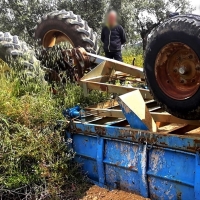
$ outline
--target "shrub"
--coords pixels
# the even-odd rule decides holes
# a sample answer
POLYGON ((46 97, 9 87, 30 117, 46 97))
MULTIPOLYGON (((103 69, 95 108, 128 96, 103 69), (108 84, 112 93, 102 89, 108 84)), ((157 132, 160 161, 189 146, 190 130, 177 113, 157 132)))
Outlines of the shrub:
POLYGON ((69 83, 65 86, 59 87, 57 91, 61 91, 56 95, 52 95, 50 86, 39 76, 31 75, 25 71, 19 71, 17 69, 9 71, 9 74, 0 74, 0 138, 0 198, 6 199, 78 199, 84 192, 88 185, 85 177, 81 172, 78 165, 72 162, 75 153, 70 147, 70 140, 65 142, 65 131, 67 124, 65 121, 59 130, 55 130, 56 125, 56 121, 62 119, 61 113, 64 108, 72 107, 78 104, 85 106, 86 105, 93 104, 106 99, 107 95, 97 91, 92 92, 86 99, 84 96, 81 87, 76 84, 69 83))
MULTIPOLYGON (((0 161, 0 195, 2 199, 68 199, 68 197, 75 199, 79 197, 85 190, 87 186, 86 180, 80 172, 80 170, 76 164, 72 164, 71 160, 74 156, 73 150, 68 147, 59 131, 55 131, 49 127, 42 127, 33 129, 29 129, 26 127, 16 123, 7 121, 7 120, 1 117, 0 120, 0 161), (76 194, 72 193, 76 188, 76 194)), ((72 141, 68 140, 68 144, 72 141)))
POLYGON ((135 58, 135 62, 134 65, 139 67, 143 67, 144 60, 143 56, 142 51, 134 48, 130 48, 128 49, 124 49, 122 53, 123 55, 123 61, 128 64, 132 64, 133 63, 133 59, 135 58))

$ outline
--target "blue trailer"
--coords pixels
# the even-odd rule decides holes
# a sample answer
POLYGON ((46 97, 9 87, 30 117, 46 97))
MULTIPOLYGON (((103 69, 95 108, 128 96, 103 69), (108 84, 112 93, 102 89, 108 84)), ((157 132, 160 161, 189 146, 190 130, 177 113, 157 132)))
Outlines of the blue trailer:
MULTIPOLYGON (((126 98, 119 98, 117 102, 114 100, 95 106, 97 107, 87 108, 81 119, 71 120, 67 133, 67 137, 73 140, 72 147, 76 153, 75 160, 82 165, 83 169, 94 184, 111 189, 118 189, 128 191, 156 200, 164 199, 181 200, 200 200, 200 141, 197 124, 187 125, 184 120, 181 124, 172 123, 167 125, 165 123, 158 128, 156 132, 147 131, 148 127, 144 123, 129 107, 129 105, 124 105, 126 98)), ((136 97, 136 92, 131 93, 136 97)), ((148 103, 145 105, 148 107, 148 103)))
MULTIPOLYGON (((113 94, 113 100, 88 108, 84 108, 84 112, 80 111, 80 106, 67 110, 64 114, 69 120, 70 125, 66 135, 73 140, 73 147, 76 154, 76 161, 82 164, 84 170, 93 182, 103 187, 116 188, 133 192, 152 199, 193 200, 200 200, 200 127, 200 53, 199 49, 200 43, 200 17, 192 14, 184 15, 175 14, 158 26, 149 34, 145 52, 144 69, 134 66, 95 55, 98 51, 97 35, 81 18, 70 11, 61 10, 49 13, 38 21, 34 35, 38 42, 46 48, 51 47, 61 42, 67 41, 72 45, 73 49, 62 52, 64 58, 59 68, 65 70, 70 80, 74 80, 73 75, 83 88, 85 96, 92 90, 99 90, 113 94), (67 64, 64 68, 63 63, 67 64)), ((48 73, 58 77, 54 80, 59 82, 65 73, 61 72, 60 76, 52 70, 47 69, 48 73)))
POLYGON ((143 73, 141 69, 95 55, 88 53, 89 58, 97 62, 97 67, 82 78, 80 83, 82 86, 86 95, 92 89, 104 91, 112 93, 117 93, 114 98, 94 106, 84 108, 84 111, 77 106, 64 112, 69 120, 69 126, 66 133, 67 137, 73 139, 72 147, 76 153, 75 160, 82 165, 83 169, 94 184, 111 189, 118 189, 132 192, 154 200, 200 200, 200 135, 199 120, 186 120, 177 118, 166 112, 153 99, 148 90, 138 87, 132 87, 110 84, 111 77, 122 76, 127 80, 128 75, 143 78, 143 73))
POLYGON ((117 123, 113 123, 105 125, 100 125, 93 123, 83 124, 79 122, 73 122, 67 132, 67 136, 73 139, 73 147, 76 154, 75 160, 82 165, 83 169, 91 180, 94 183, 102 187, 106 187, 110 189, 118 189, 132 192, 152 199, 153 200, 165 199, 180 200, 200 200, 200 160, 199 151, 200 141, 199 137, 179 135, 171 135, 159 133, 150 133, 146 131, 122 127, 117 123))

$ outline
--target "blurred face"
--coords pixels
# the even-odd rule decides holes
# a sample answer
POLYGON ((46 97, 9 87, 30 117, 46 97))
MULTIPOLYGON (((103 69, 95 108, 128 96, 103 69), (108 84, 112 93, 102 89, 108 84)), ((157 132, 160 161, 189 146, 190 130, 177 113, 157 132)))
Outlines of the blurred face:
POLYGON ((107 21, 108 25, 112 27, 112 26, 116 25, 117 21, 117 13, 113 11, 112 11, 108 14, 107 21))

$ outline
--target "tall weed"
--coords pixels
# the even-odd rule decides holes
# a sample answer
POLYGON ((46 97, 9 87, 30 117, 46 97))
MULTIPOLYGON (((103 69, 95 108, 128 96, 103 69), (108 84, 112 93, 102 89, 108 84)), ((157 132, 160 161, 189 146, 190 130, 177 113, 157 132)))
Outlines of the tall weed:
POLYGON ((9 73, 0 73, 0 165, 0 198, 5 199, 78 199, 84 192, 88 186, 85 176, 81 172, 78 165, 72 162, 75 153, 70 147, 71 140, 65 141, 65 130, 67 127, 67 121, 63 123, 59 130, 55 129, 57 120, 63 119, 62 114, 62 110, 79 104, 83 106, 89 105, 103 101, 107 98, 107 95, 98 91, 93 91, 88 97, 84 97, 81 87, 77 84, 67 83, 66 86, 59 86, 57 95, 53 95, 51 91, 51 86, 45 82, 42 76, 30 73, 26 70, 19 70, 15 66, 9 73))

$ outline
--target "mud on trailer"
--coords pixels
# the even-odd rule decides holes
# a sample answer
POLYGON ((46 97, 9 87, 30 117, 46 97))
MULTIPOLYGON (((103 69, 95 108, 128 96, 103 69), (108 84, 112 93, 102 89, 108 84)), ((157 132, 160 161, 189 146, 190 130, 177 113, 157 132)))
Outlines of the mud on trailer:
MULTIPOLYGON (((117 94, 115 98, 92 107, 84 108, 84 112, 80 111, 78 107, 67 110, 69 125, 67 132, 67 137, 72 138, 73 142, 72 146, 76 153, 76 160, 82 164, 90 179, 98 185, 110 188, 117 188, 130 191, 152 199, 181 199, 185 200, 192 199, 200 200, 200 127, 199 121, 200 117, 200 49, 200 17, 195 15, 182 15, 173 17, 154 29, 149 36, 148 43, 145 55, 144 69, 129 65, 96 55, 98 49, 97 36, 84 20, 72 12, 62 10, 53 12, 46 15, 40 20, 35 28, 35 38, 45 48, 53 46, 63 41, 69 41, 73 48, 63 51, 62 71, 70 71, 83 88, 86 95, 91 90, 98 90, 117 94), (117 80, 128 82, 130 86, 121 86, 113 84, 117 80), (146 80, 149 90, 139 87, 144 84, 146 80)), ((5 53, 15 56, 23 56, 25 65, 34 67, 37 60, 34 55, 27 61, 23 55, 27 54, 26 45, 8 33, 0 33, 0 47, 1 57, 6 60, 5 53)), ((50 74, 54 73, 56 80, 61 81, 60 70, 47 70, 43 67, 50 74)))

